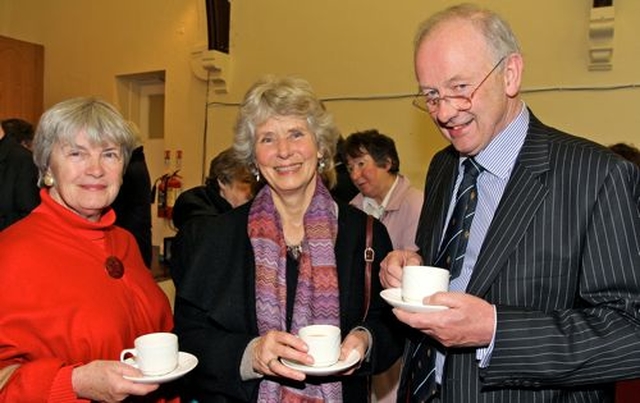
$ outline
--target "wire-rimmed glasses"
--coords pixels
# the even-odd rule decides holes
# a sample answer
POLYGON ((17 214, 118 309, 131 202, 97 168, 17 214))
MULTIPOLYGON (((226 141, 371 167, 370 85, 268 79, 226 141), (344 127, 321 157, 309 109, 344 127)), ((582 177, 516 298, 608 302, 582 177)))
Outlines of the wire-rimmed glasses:
POLYGON ((465 111, 470 109, 472 105, 472 98, 478 90, 497 68, 506 58, 508 56, 505 56, 500 59, 488 73, 468 96, 462 95, 450 95, 440 96, 437 91, 433 91, 433 94, 425 94, 421 92, 416 95, 412 103, 414 106, 421 110, 431 114, 435 113, 439 110, 441 102, 447 101, 451 106, 459 111, 465 111))

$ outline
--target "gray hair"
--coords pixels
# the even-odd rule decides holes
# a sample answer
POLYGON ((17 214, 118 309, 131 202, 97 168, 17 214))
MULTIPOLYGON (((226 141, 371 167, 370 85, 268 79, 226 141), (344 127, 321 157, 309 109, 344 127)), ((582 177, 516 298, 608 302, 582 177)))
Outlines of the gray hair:
POLYGON ((330 189, 336 184, 336 177, 334 167, 334 156, 336 152, 336 144, 340 134, 330 114, 315 94, 309 83, 304 79, 292 77, 277 78, 272 76, 267 76, 254 84, 246 93, 236 121, 233 147, 239 160, 256 173, 255 160, 255 132, 256 128, 271 118, 277 116, 295 116, 306 120, 310 130, 314 134, 324 165, 321 175, 324 182, 330 189))
POLYGON ((114 106, 100 99, 89 97, 80 97, 63 101, 48 109, 42 116, 37 127, 33 143, 33 155, 34 161, 39 171, 39 184, 47 172, 53 147, 57 144, 72 144, 78 132, 84 131, 90 143, 94 145, 99 144, 112 143, 120 147, 124 163, 124 168, 126 168, 136 144, 136 139, 131 127, 123 118, 114 106))
POLYGON ((508 22, 496 13, 488 9, 482 8, 472 4, 460 4, 441 11, 433 15, 422 23, 419 27, 415 36, 414 43, 414 59, 420 45, 427 36, 437 27, 442 23, 454 20, 460 20, 464 23, 470 23, 482 34, 496 62, 501 58, 508 55, 521 53, 519 43, 508 22))
POLYGON ((226 185, 231 184, 234 180, 251 184, 253 186, 255 181, 251 173, 246 165, 237 159, 236 154, 232 148, 228 148, 222 151, 211 160, 209 170, 209 175, 206 179, 206 184, 219 190, 218 180, 226 185))

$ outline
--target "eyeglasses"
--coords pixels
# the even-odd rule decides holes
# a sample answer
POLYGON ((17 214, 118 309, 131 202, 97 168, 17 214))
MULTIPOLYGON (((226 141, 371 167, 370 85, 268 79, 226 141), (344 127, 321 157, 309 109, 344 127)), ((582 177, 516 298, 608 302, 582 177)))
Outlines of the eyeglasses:
POLYGON ((503 56, 468 96, 462 95, 453 95, 441 96, 435 91, 429 94, 425 94, 421 92, 416 95, 412 103, 416 107, 421 110, 432 114, 438 111, 442 102, 446 100, 450 105, 459 111, 465 111, 470 109, 472 105, 472 98, 478 90, 497 68, 506 58, 508 56, 503 56))

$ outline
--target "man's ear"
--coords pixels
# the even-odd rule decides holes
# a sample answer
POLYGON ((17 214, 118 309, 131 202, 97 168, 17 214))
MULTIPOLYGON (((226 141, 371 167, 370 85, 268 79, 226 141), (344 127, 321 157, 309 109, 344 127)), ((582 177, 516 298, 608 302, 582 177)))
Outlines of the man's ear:
POLYGON ((518 53, 511 54, 505 59, 504 76, 505 91, 508 97, 516 97, 520 91, 523 69, 524 64, 522 55, 518 53))

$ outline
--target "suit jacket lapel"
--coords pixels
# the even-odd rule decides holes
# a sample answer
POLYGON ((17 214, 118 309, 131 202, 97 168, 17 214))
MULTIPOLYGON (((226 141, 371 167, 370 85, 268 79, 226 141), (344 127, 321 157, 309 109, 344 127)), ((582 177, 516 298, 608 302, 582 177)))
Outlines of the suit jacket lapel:
POLYGON ((445 221, 452 194, 458 167, 458 154, 451 146, 436 155, 430 166, 425 186, 425 199, 418 225, 419 229, 416 238, 416 244, 420 249, 424 264, 433 264, 443 235, 445 221))
POLYGON ((549 147, 546 135, 548 129, 531 114, 529 131, 504 193, 488 231, 476 263, 467 289, 468 293, 480 296, 485 294, 503 267, 509 256, 517 246, 538 209, 546 197, 548 190, 545 183, 540 180, 540 175, 549 170, 549 147))

